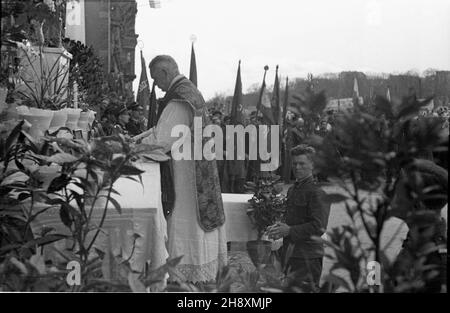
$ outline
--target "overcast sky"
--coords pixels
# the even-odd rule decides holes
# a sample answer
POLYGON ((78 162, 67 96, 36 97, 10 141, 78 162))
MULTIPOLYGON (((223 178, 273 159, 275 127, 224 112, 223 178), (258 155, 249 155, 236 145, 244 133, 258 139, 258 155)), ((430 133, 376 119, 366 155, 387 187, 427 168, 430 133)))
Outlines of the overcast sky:
POLYGON ((429 67, 450 71, 450 0, 310 0, 161 0, 162 9, 151 9, 147 0, 138 0, 138 11, 136 21, 136 32, 139 36, 136 52, 136 70, 135 91, 139 82, 141 68, 139 47, 142 46, 147 64, 157 54, 170 54, 178 62, 181 72, 188 76, 189 72, 191 35, 198 37, 195 46, 199 88, 207 100, 217 93, 233 94, 238 60, 242 59, 241 70, 244 93, 251 85, 261 82, 265 64, 269 65, 267 84, 273 84, 275 66, 279 63, 279 72, 284 77, 306 77, 308 72, 316 74, 346 70, 357 70, 367 72, 402 72, 412 69, 421 72, 429 67))

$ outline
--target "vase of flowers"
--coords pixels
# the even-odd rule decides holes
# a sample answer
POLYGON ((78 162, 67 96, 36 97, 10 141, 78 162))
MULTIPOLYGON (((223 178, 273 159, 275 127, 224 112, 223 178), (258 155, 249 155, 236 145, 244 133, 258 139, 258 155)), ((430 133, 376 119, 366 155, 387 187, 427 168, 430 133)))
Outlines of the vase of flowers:
POLYGON ((257 240, 247 241, 247 250, 250 257, 256 268, 263 264, 269 264, 272 250, 272 241, 265 240, 265 234, 268 227, 282 220, 286 211, 286 197, 281 194, 282 188, 282 184, 278 175, 267 175, 266 176, 257 178, 255 182, 247 182, 246 189, 254 193, 253 197, 249 200, 250 206, 247 213, 258 234, 257 240))
POLYGON ((56 131, 62 127, 65 127, 68 117, 67 111, 63 109, 55 111, 54 110, 53 118, 51 122, 49 131, 52 133, 56 131))
POLYGON ((78 129, 78 123, 80 118, 81 110, 82 109, 67 108, 65 109, 63 109, 67 112, 67 116, 66 127, 67 127, 73 131, 78 129))
POLYGON ((54 112, 50 110, 46 110, 35 108, 29 108, 26 106, 18 106, 17 110, 19 117, 19 119, 23 119, 27 121, 31 126, 29 130, 29 133, 33 138, 38 139, 43 136, 44 136, 46 131, 50 128, 50 125, 52 121, 54 112))

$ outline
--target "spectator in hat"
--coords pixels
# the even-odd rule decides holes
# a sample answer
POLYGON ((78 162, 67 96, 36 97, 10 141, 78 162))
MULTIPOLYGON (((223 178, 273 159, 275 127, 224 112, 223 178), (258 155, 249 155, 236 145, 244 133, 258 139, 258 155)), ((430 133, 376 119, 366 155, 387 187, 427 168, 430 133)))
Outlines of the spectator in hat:
POLYGON ((221 112, 219 111, 214 111, 213 113, 212 111, 211 117, 212 123, 217 125, 222 126, 223 121, 223 117, 221 112))
POLYGON ((102 116, 100 120, 98 125, 101 125, 102 132, 99 133, 99 136, 102 136, 102 134, 105 136, 109 136, 112 134, 114 125, 110 119, 109 117, 109 113, 107 112, 105 112, 102 116))
POLYGON ((130 113, 130 117, 129 121, 126 126, 128 131, 131 136, 135 136, 140 134, 146 130, 146 127, 145 118, 143 115, 144 109, 141 105, 136 103, 137 102, 132 102, 129 106, 128 108, 130 113))
POLYGON ((114 135, 121 134, 128 136, 129 134, 126 126, 130 120, 130 116, 128 110, 126 106, 123 106, 118 109, 117 114, 117 123, 114 125, 112 134, 114 135))

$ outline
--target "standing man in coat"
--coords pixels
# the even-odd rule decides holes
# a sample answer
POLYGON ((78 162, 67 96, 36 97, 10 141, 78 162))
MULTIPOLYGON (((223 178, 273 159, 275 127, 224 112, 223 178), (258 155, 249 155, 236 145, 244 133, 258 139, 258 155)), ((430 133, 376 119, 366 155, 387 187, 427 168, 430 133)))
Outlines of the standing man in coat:
MULTIPOLYGON (((219 268, 227 264, 227 256, 226 237, 224 224, 225 220, 216 160, 206 160, 203 155, 201 160, 187 159, 171 159, 168 164, 161 164, 162 201, 168 224, 168 252, 170 258, 183 256, 169 280, 198 283, 214 281, 219 268)), ((170 154, 174 143, 183 140, 183 147, 188 146, 188 140, 194 148, 193 122, 195 117, 201 118, 203 127, 209 123, 205 102, 199 90, 189 79, 179 73, 178 66, 174 59, 167 55, 159 55, 150 62, 150 73, 157 87, 166 93, 164 98, 159 102, 158 119, 157 125, 145 133, 146 137, 141 141, 146 144, 154 144, 164 147, 165 152, 170 154), (172 137, 172 130, 180 124, 191 128, 191 136, 178 136, 172 137)))
POLYGON ((287 197, 287 202, 286 223, 279 223, 271 227, 269 231, 269 236, 275 239, 283 238, 283 247, 282 253, 285 258, 290 257, 287 261, 288 267, 288 271, 296 272, 296 280, 305 291, 317 291, 319 286, 320 279, 322 271, 322 266, 324 251, 323 245, 311 239, 312 236, 321 237, 325 232, 327 227, 330 209, 330 204, 326 200, 326 194, 316 183, 313 176, 314 165, 313 160, 315 152, 314 148, 304 145, 299 145, 292 150, 292 169, 296 178, 295 184, 288 190, 287 197), (293 245, 292 255, 286 255, 289 245, 293 245))

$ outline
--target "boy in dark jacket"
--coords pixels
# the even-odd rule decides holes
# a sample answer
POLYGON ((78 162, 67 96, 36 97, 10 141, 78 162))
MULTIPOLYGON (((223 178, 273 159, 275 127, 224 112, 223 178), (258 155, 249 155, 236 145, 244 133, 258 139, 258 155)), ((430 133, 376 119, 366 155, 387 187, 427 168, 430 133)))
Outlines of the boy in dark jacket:
POLYGON ((315 290, 318 288, 322 269, 322 264, 324 252, 324 248, 322 244, 312 240, 312 236, 322 236, 325 232, 327 227, 330 209, 330 204, 326 200, 326 194, 316 183, 313 176, 314 165, 313 164, 313 158, 315 151, 313 148, 305 145, 299 145, 292 150, 292 166, 296 179, 295 184, 288 190, 287 197, 287 202, 286 223, 279 223, 271 227, 269 231, 269 236, 275 239, 283 237, 283 254, 285 255, 288 247, 293 244, 293 250, 287 263, 290 271, 296 272, 296 281, 300 282, 306 287, 315 290))

